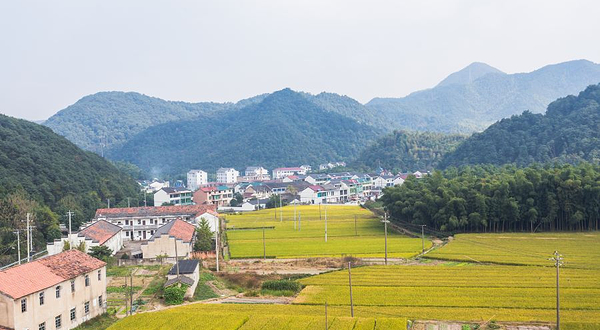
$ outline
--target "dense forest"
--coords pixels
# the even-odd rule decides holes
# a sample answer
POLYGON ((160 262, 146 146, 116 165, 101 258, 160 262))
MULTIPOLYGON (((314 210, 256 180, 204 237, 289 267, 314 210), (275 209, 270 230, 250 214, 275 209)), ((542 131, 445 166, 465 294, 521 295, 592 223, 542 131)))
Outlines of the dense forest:
POLYGON ((594 85, 588 87, 577 96, 570 96, 556 100, 549 105, 545 115, 526 112, 521 115, 502 120, 491 126, 483 132, 474 135, 465 141, 452 152, 445 156, 441 163, 441 167, 481 164, 513 164, 524 166, 534 162, 545 163, 551 162, 574 163, 585 161, 596 163, 600 162, 600 85, 594 85))
POLYGON ((587 85, 600 83, 600 65, 584 60, 579 60, 549 65, 529 73, 507 74, 481 63, 475 63, 451 75, 434 88, 416 92, 402 98, 376 98, 367 103, 367 107, 372 109, 400 129, 454 133, 469 133, 482 130, 498 120, 529 110, 534 113, 542 113, 549 103, 557 99, 583 90, 587 85))
POLYGON ((362 151, 357 158, 357 159, 349 163, 349 167, 361 170, 375 170, 382 168, 396 172, 413 172, 419 170, 431 170, 435 168, 445 154, 451 151, 467 137, 463 135, 449 135, 440 133, 422 132, 393 131, 393 133, 384 136, 378 139, 371 145, 362 151))
POLYGON ((111 199, 111 205, 126 205, 128 196, 131 203, 136 203, 139 193, 138 184, 128 176, 120 172, 110 163, 96 154, 84 151, 46 127, 22 120, 0 115, 0 264, 14 259, 16 237, 13 232, 17 229, 24 230, 27 212, 31 214, 32 225, 36 226, 34 233, 34 242, 37 249, 45 246, 45 242, 60 237, 59 222, 66 223, 66 214, 69 210, 73 211, 73 225, 76 229, 79 224, 92 218, 97 207, 106 207, 107 199, 111 199))
POLYGON ((496 167, 492 165, 456 168, 451 168, 442 172, 437 170, 431 175, 421 179, 410 177, 403 185, 385 189, 382 201, 394 220, 419 225, 425 225, 429 228, 440 231, 447 232, 565 231, 574 230, 598 230, 600 223, 600 166, 584 163, 577 165, 546 166, 534 165, 524 168, 513 166, 496 167))
POLYGON ((258 165, 270 168, 287 165, 318 164, 332 160, 347 161, 356 157, 359 151, 384 132, 382 129, 360 123, 353 119, 328 110, 312 101, 312 97, 287 89, 269 95, 259 103, 253 104, 219 117, 201 116, 193 120, 166 123, 152 127, 137 135, 122 146, 109 152, 110 158, 135 164, 154 177, 161 175, 183 173, 192 168, 201 168, 209 172, 225 166, 240 168, 251 165, 258 165))

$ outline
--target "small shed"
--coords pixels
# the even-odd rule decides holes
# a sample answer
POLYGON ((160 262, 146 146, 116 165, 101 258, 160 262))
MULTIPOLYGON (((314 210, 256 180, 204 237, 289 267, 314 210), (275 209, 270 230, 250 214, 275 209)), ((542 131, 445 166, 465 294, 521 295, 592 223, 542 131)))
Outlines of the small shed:
POLYGON ((181 283, 190 286, 186 292, 185 297, 193 297, 193 295, 197 286, 199 278, 199 271, 200 265, 198 260, 178 260, 179 270, 179 275, 177 269, 177 264, 173 266, 170 270, 167 275, 167 281, 164 286, 167 287, 176 283, 181 283))

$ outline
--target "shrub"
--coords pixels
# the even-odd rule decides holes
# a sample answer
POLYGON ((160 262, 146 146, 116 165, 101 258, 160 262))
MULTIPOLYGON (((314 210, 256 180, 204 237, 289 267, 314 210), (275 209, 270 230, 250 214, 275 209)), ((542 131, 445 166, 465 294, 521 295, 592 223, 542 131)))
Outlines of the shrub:
POLYGON ((288 291, 299 292, 302 288, 301 284, 295 281, 285 280, 271 280, 263 282, 262 287, 263 290, 280 291, 288 291))
POLYGON ((188 286, 184 285, 178 286, 180 285, 173 285, 164 289, 164 293, 163 293, 166 305, 177 305, 183 303, 184 297, 188 286))

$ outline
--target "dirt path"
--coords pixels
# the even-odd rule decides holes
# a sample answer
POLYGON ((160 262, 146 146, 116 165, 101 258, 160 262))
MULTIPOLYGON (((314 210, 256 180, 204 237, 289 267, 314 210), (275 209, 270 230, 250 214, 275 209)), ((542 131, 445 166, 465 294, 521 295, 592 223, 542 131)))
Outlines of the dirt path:
MULTIPOLYGON (((485 329, 484 325, 488 322, 452 322, 444 321, 422 320, 417 320, 413 322, 411 330, 462 330, 464 325, 472 326, 476 324, 480 325, 482 329, 485 329)), ((498 323, 499 328, 497 329, 504 330, 550 330, 553 328, 549 325, 537 324, 528 324, 506 323, 498 323)))

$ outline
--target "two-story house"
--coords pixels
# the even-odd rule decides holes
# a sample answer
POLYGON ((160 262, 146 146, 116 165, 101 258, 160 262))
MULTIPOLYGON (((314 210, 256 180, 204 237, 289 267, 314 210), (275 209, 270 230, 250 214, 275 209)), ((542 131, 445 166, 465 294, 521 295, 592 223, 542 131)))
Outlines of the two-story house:
POLYGON ((166 188, 162 188, 154 194, 154 206, 161 206, 165 204, 180 205, 192 205, 192 191, 188 189, 181 187, 170 187, 166 188))
POLYGON ((107 285, 106 276, 106 263, 74 249, 40 259, 4 270, 0 271, 0 329, 31 330, 64 329, 72 329, 84 322, 106 312, 107 285))
POLYGON ((193 195, 194 201, 199 205, 206 204, 220 206, 226 206, 230 203, 233 198, 233 188, 226 186, 222 185, 220 186, 202 187, 195 191, 193 195))
POLYGON ((235 183, 240 175, 239 171, 238 171, 233 168, 219 168, 216 174, 217 178, 217 182, 222 183, 235 183))

